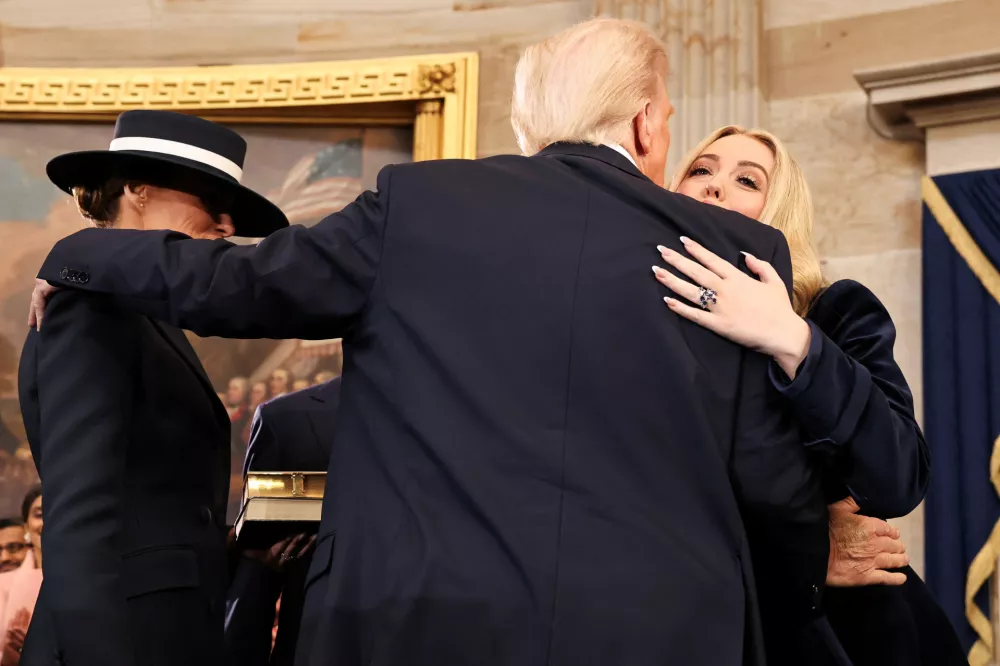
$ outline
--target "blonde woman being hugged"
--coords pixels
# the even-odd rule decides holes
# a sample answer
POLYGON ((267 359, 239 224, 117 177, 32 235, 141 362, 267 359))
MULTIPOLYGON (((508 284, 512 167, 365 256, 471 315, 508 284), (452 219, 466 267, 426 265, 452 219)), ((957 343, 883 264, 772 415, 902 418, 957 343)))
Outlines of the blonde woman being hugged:
MULTIPOLYGON (((906 564, 897 532, 880 520, 906 515, 922 500, 927 486, 930 464, 928 448, 915 420, 911 392, 892 354, 896 333, 888 312, 871 291, 853 279, 825 283, 812 236, 812 201, 802 172, 778 139, 766 132, 727 125, 711 134, 680 163, 670 189, 708 204, 735 211, 781 230, 789 243, 795 284, 791 295, 770 264, 746 254, 746 267, 759 281, 686 238, 684 254, 663 250, 663 260, 675 270, 654 269, 657 279, 673 292, 664 299, 672 311, 729 339, 773 357, 770 379, 799 421, 802 439, 821 467, 831 511, 831 557, 825 594, 817 594, 817 613, 824 607, 830 623, 854 665, 921 664, 940 666, 966 663, 955 633, 920 578, 906 564), (858 562, 858 555, 866 545, 881 553, 875 558, 858 562), (851 541, 857 534, 868 534, 865 545, 851 541)), ((770 664, 799 663, 810 647, 790 639, 788 610, 768 607, 768 582, 790 575, 769 565, 769 543, 752 544, 770 664)))

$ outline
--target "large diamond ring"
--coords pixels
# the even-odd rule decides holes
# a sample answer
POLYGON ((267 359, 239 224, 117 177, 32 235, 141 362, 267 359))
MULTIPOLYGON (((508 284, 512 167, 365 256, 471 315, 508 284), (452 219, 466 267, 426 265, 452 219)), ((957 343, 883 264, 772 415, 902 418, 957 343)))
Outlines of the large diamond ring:
POLYGON ((702 308, 709 311, 709 306, 717 303, 717 293, 713 290, 702 287, 700 292, 699 301, 702 308))

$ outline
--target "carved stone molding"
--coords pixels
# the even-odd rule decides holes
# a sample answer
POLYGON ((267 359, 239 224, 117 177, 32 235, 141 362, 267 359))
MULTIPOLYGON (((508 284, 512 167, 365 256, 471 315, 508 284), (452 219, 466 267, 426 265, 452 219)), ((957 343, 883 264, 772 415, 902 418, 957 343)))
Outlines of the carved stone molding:
POLYGON ((921 139, 928 128, 1000 119, 1000 51, 856 72, 855 79, 868 95, 874 121, 887 133, 900 139, 921 139))

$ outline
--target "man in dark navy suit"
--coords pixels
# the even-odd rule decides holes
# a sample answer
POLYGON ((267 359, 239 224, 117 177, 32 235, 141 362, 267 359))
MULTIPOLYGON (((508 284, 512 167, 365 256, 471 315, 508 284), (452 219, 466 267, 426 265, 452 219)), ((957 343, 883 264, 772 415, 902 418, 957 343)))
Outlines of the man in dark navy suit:
POLYGON ((668 69, 664 47, 644 26, 597 18, 526 50, 515 77, 513 122, 524 155, 391 166, 380 173, 377 188, 312 228, 294 226, 252 246, 192 240, 176 234, 83 231, 58 242, 41 269, 33 301, 36 318, 53 285, 108 294, 124 305, 168 319, 202 335, 321 339, 343 336, 347 352, 320 533, 306 585, 306 607, 296 659, 297 665, 448 666, 712 665, 760 664, 763 658, 744 519, 775 546, 772 568, 789 567, 787 589, 776 589, 792 618, 809 616, 826 575, 828 544, 825 500, 793 425, 774 401, 765 358, 670 314, 650 269, 661 245, 683 253, 682 235, 693 238, 734 264, 743 250, 772 263, 787 284, 791 282, 790 252, 780 231, 662 189, 672 111, 663 81, 668 69), (86 274, 74 282, 59 278, 64 268, 86 274))
MULTIPOLYGON (((294 663, 295 647, 302 615, 305 580, 312 557, 304 534, 279 544, 268 553, 244 553, 237 565, 228 594, 225 635, 228 664, 235 666, 290 665, 294 663), (272 651, 270 638, 279 595, 281 599, 277 637, 272 651)), ((281 396, 261 405, 254 416, 251 438, 244 466, 244 476, 251 471, 327 471, 333 440, 334 422, 339 402, 340 377, 313 387, 281 396)))

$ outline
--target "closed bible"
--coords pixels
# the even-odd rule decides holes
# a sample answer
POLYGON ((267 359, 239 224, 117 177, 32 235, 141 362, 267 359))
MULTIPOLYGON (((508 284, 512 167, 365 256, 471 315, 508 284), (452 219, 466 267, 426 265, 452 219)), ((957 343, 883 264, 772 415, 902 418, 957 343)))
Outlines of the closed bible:
POLYGON ((301 533, 312 534, 318 531, 327 472, 249 472, 245 479, 242 504, 235 526, 237 544, 242 548, 257 549, 267 549, 284 538, 301 533))

